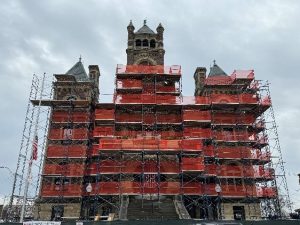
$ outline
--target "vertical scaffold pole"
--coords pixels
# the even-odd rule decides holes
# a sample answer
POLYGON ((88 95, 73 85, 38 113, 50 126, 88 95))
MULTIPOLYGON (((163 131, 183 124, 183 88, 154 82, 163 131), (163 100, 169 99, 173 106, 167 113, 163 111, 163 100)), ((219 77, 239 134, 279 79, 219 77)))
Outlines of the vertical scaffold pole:
MULTIPOLYGON (((27 169, 27 174, 25 182, 24 195, 23 199, 21 212, 20 217, 20 223, 23 223, 24 219, 26 205, 27 199, 28 190, 31 174, 33 159, 34 144, 32 143, 31 154, 30 154, 28 170, 27 169)), ((38 124, 40 112, 42 97, 44 86, 45 77, 45 73, 44 72, 43 77, 41 83, 41 88, 40 92, 38 108, 35 126, 34 129, 33 142, 35 141, 35 137, 37 136, 38 126, 38 124)))

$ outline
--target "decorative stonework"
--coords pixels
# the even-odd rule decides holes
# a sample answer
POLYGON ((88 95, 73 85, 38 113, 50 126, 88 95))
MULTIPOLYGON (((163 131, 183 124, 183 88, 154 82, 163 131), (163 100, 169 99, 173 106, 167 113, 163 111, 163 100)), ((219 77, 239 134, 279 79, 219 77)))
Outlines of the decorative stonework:
POLYGON ((134 33, 134 27, 131 21, 127 28, 128 32, 128 44, 126 52, 127 54, 127 64, 130 65, 136 64, 157 65, 164 65, 164 57, 165 51, 163 48, 163 35, 164 29, 160 23, 157 29, 157 34, 153 31, 146 25, 146 21, 144 21, 144 26, 134 33))

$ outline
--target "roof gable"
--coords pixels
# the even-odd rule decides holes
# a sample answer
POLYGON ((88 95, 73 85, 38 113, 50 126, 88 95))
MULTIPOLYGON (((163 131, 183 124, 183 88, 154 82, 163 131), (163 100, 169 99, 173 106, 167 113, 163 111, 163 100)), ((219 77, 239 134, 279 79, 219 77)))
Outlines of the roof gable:
POLYGON ((87 81, 88 79, 88 77, 83 65, 80 59, 74 66, 65 73, 67 75, 73 75, 75 77, 76 81, 87 81))
POLYGON ((215 60, 214 63, 212 67, 210 67, 210 71, 208 75, 208 77, 215 76, 229 76, 216 64, 215 60))

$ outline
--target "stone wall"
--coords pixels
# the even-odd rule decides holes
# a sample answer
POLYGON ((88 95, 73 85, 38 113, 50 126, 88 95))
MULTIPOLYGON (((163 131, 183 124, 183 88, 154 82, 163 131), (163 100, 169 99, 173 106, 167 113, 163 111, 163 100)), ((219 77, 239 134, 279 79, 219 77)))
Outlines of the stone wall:
POLYGON ((63 217, 67 219, 79 219, 80 215, 81 205, 81 203, 69 203, 65 204, 53 203, 40 203, 42 204, 37 204, 35 208, 34 209, 34 218, 37 220, 51 220, 52 211, 52 207, 54 206, 58 206, 59 205, 64 206, 64 210, 63 217))
POLYGON ((256 220, 261 219, 261 213, 260 204, 258 203, 222 203, 221 207, 222 213, 222 218, 226 220, 234 220, 233 206, 244 206, 245 212, 245 219, 248 220, 256 220))

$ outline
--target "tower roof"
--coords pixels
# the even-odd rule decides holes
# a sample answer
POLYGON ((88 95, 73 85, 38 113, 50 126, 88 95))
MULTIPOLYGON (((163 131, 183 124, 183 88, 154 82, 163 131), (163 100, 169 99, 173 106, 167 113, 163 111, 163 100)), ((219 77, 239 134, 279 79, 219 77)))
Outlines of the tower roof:
POLYGON ((69 75, 73 75, 75 77, 76 81, 87 81, 88 79, 88 77, 83 65, 81 61, 81 56, 79 60, 71 69, 68 70, 65 74, 69 75))
POLYGON ((135 33, 138 34, 155 34, 155 32, 149 28, 146 24, 146 20, 144 20, 144 25, 135 33))
POLYGON ((214 66, 210 67, 210 71, 208 75, 209 77, 214 76, 228 76, 216 63, 216 62, 214 59, 213 65, 214 66))

